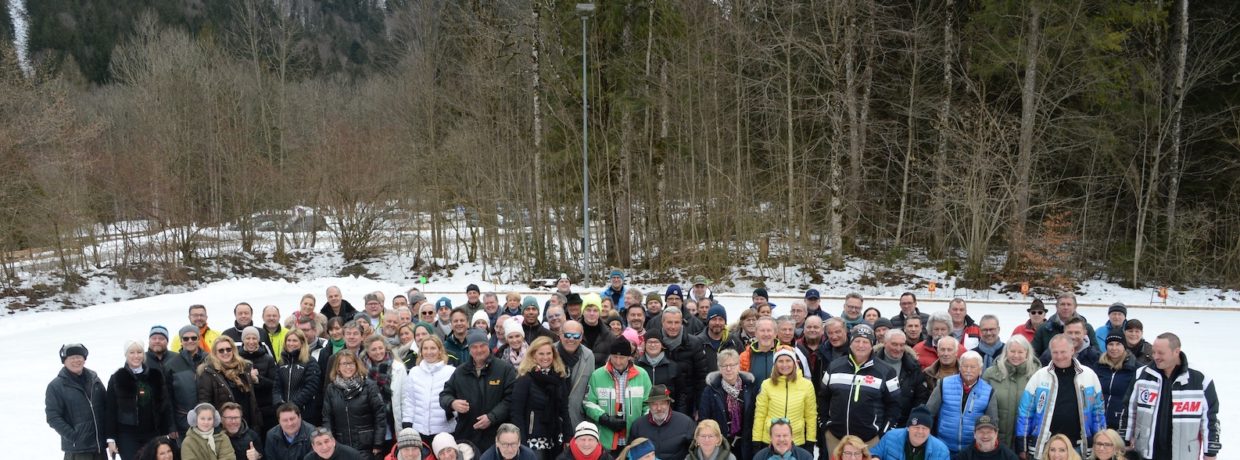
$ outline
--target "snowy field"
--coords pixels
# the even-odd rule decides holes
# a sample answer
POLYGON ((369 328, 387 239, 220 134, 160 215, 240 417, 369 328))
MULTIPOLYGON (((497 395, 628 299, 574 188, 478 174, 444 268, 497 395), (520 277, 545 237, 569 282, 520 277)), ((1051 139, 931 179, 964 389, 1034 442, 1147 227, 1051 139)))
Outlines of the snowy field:
MULTIPOLYGON (((200 302, 208 307, 211 328, 222 331, 232 326, 232 305, 244 300, 259 309, 268 304, 278 305, 286 317, 303 293, 314 293, 322 304, 327 286, 340 285, 347 300, 360 308, 363 293, 382 289, 390 298, 408 288, 392 283, 350 278, 335 278, 295 283, 249 279, 220 281, 193 292, 167 295, 61 311, 27 313, 0 317, 0 349, 16 352, 6 362, 0 382, 0 397, 9 415, 0 419, 0 450, 8 458, 39 459, 61 458, 58 435, 45 423, 43 400, 46 385, 60 370, 58 351, 62 343, 81 342, 91 351, 86 366, 98 373, 103 381, 123 363, 123 345, 126 340, 144 341, 151 325, 162 324, 174 332, 187 323, 186 307, 200 302)), ((1240 372, 1233 373, 1227 369, 1240 369, 1240 355, 1231 349, 1234 342, 1229 336, 1240 322, 1240 310, 1178 310, 1131 307, 1129 316, 1144 321, 1147 341, 1162 332, 1171 331, 1180 335, 1191 365, 1215 379, 1222 407, 1223 458, 1235 458, 1226 452, 1240 452, 1240 447, 1230 444, 1229 432, 1240 424, 1240 390, 1236 385, 1240 372)), ((1025 319, 1025 301, 980 300, 970 305, 970 314, 976 319, 986 312, 999 316, 1002 330, 1009 331, 1025 319)), ((447 281, 437 281, 422 287, 432 301, 445 294, 457 305, 464 301, 463 286, 476 280, 460 277, 447 281)), ((750 303, 747 294, 720 294, 715 297, 728 308, 730 322, 750 303)), ((787 314, 787 306, 797 294, 772 288, 771 293, 776 316, 787 314)), ((824 307, 834 315, 841 311, 843 291, 824 289, 824 307)), ((1106 319, 1105 307, 1081 307, 1080 311, 1093 325, 1101 325, 1106 319)), ((894 298, 868 300, 865 305, 877 307, 887 317, 899 309, 894 298)), ((920 293, 922 312, 946 310, 945 298, 931 299, 920 293)), ((1094 295, 1082 297, 1082 303, 1101 302, 1110 295, 1091 290, 1094 295)), ((1149 302, 1131 293, 1111 298, 1136 303, 1149 302)), ((541 302, 548 297, 545 293, 537 296, 541 302)), ((1214 293, 1199 293, 1204 299, 1214 293)), ((486 291, 490 284, 480 283, 486 291)))

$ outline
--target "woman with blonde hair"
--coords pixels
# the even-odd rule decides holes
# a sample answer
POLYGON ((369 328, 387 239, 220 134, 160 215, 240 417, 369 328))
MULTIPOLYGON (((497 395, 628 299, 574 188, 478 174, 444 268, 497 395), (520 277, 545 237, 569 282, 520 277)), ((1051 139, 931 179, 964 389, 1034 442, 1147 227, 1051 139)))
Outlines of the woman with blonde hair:
POLYGON ((1014 335, 1006 342, 1004 349, 995 359, 991 366, 985 370, 982 377, 993 389, 992 402, 998 414, 1006 415, 998 418, 998 432, 1000 444, 1019 452, 1014 446, 1015 415, 1026 385, 1035 371, 1041 367, 1040 362, 1033 354, 1031 344, 1021 335, 1014 335))
POLYGON ((219 407, 228 402, 234 402, 242 407, 244 417, 250 427, 262 427, 262 423, 254 387, 259 381, 258 370, 249 362, 240 357, 233 340, 227 336, 220 336, 213 341, 210 353, 198 369, 197 386, 198 401, 209 403, 214 407, 219 407))
POLYGON ((792 431, 794 444, 811 452, 817 439, 817 423, 818 419, 816 397, 812 383, 807 379, 800 376, 801 370, 797 364, 795 354, 790 347, 784 346, 777 349, 774 355, 774 367, 771 377, 763 382, 756 398, 756 405, 752 430, 753 442, 771 444, 768 422, 773 419, 786 419, 792 431))
POLYGON ((414 428, 422 437, 424 444, 432 441, 437 434, 454 432, 457 421, 455 417, 450 418, 439 404, 439 395, 456 368, 447 361, 448 355, 440 338, 433 334, 422 338, 417 345, 420 351, 417 364, 410 370, 404 382, 401 401, 402 425, 414 428))
POLYGON ((1113 429, 1106 429, 1095 434, 1093 438, 1092 449, 1090 460, 1122 460, 1124 456, 1125 443, 1117 431, 1113 429))
POLYGON ((531 343, 517 369, 517 378, 514 384, 511 399, 511 422, 521 430, 520 437, 526 445, 546 459, 553 459, 559 456, 562 446, 572 438, 574 433, 568 410, 569 383, 567 370, 551 339, 541 335, 531 343))
POLYGON ((868 449, 868 447, 859 437, 851 435, 845 435, 840 441, 833 450, 831 457, 832 460, 857 459, 867 460, 871 458, 871 454, 868 449))
POLYGON ((297 320, 304 316, 311 318, 321 330, 326 330, 327 322, 327 318, 316 311, 316 307, 317 303, 316 298, 313 294, 308 293, 301 296, 298 308, 284 320, 284 325, 286 329, 296 329, 297 320))
POLYGON ((688 458, 692 460, 736 460, 735 455, 731 453, 731 449, 721 430, 719 424, 714 420, 706 419, 699 422, 695 430, 688 458))
POLYGON ((1055 434, 1047 443, 1041 460, 1082 460, 1078 452, 1074 449, 1073 444, 1065 434, 1055 434))
POLYGON ((317 361, 310 358, 309 346, 306 342, 305 334, 299 329, 289 329, 285 337, 279 365, 276 373, 277 379, 275 391, 278 400, 295 403, 305 413, 311 413, 319 408, 318 403, 322 379, 321 374, 317 361))
POLYGON ((742 311, 736 323, 730 326, 728 330, 736 333, 743 348, 737 352, 740 352, 751 343, 756 340, 756 334, 757 322, 759 315, 756 309, 748 308, 742 311))

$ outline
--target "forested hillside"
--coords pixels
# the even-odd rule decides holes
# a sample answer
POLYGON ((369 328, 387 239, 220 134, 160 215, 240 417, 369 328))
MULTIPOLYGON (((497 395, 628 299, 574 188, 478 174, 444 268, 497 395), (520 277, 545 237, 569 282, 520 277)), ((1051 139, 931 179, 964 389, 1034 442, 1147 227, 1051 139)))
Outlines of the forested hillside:
MULTIPOLYGON (((1048 286, 1096 276, 1135 285, 1193 282, 1237 287, 1240 276, 1240 11, 1235 1, 1144 0, 621 0, 601 2, 587 22, 588 133, 593 272, 612 266, 718 275, 739 264, 787 265, 815 271, 841 265, 846 257, 899 261, 913 252, 979 286, 1017 278, 1048 286)), ((572 2, 544 0, 25 0, 33 74, 20 72, 9 11, 0 22, 0 260, 11 283, 24 250, 53 248, 65 276, 90 266, 141 262, 175 266, 201 264, 203 247, 222 243, 281 262, 316 238, 258 225, 265 214, 304 205, 325 214, 347 260, 361 260, 389 251, 415 251, 429 263, 457 257, 520 266, 532 277, 582 269, 582 24, 572 2), (160 244, 101 259, 97 222, 142 221, 170 236, 160 244), (395 241, 380 230, 389 225, 424 231, 425 244, 395 241), (235 230, 221 235, 201 231, 221 225, 235 230)))

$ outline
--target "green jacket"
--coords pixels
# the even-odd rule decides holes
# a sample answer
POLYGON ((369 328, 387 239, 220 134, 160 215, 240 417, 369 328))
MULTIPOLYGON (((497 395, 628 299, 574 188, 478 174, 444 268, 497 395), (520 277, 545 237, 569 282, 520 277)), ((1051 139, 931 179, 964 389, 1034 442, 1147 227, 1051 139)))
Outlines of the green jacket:
POLYGON ((1000 415, 997 420, 999 441, 1002 445, 1013 447, 1014 431, 1017 411, 1021 397, 1032 374, 1026 366, 1010 368, 1003 379, 999 379, 1000 370, 997 366, 993 366, 984 372, 982 378, 992 386, 993 390, 992 401, 1000 415))
POLYGON ((617 414, 618 408, 622 408, 625 416, 626 426, 631 427, 632 423, 649 411, 646 401, 652 386, 648 374, 636 365, 630 364, 626 374, 627 382, 624 396, 618 401, 616 383, 612 374, 612 367, 609 363, 591 373, 584 406, 586 417, 597 424, 600 436, 599 442, 608 450, 616 450, 619 439, 624 439, 627 433, 615 433, 609 428, 597 423, 602 414, 617 414))

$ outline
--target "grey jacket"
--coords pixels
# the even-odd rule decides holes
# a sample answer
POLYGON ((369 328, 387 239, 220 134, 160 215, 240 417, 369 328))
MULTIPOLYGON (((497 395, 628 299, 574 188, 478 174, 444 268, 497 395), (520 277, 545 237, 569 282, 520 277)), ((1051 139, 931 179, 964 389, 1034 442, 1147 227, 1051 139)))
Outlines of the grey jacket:
POLYGON ((61 436, 61 450, 66 453, 101 453, 105 451, 106 445, 104 436, 106 395, 104 386, 97 374, 89 369, 84 369, 81 377, 73 375, 64 367, 47 386, 45 397, 45 411, 47 422, 61 436))
POLYGON ((595 360, 594 353, 582 343, 578 349, 579 358, 575 366, 569 370, 570 385, 569 392, 569 417, 573 428, 586 419, 584 412, 584 399, 588 388, 590 377, 595 369, 595 360))

